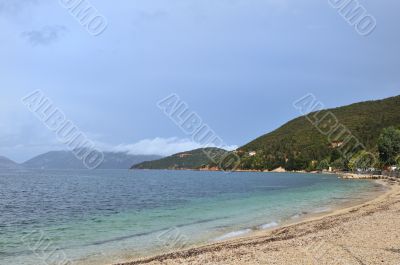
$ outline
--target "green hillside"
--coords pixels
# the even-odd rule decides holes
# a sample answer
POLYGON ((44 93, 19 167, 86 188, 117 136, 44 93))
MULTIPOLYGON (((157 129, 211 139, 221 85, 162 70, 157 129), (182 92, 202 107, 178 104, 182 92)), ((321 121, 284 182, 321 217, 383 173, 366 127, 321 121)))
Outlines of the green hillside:
POLYGON ((216 148, 203 148, 186 152, 178 153, 171 156, 167 157, 157 160, 145 162, 132 166, 132 169, 197 169, 201 168, 205 166, 211 166, 215 165, 215 161, 219 161, 219 158, 223 157, 228 151, 222 149, 216 148))
MULTIPOLYGON (((339 146, 345 137, 338 135, 332 134, 330 138, 322 133, 304 116, 302 116, 291 121, 274 131, 260 137, 238 149, 241 158, 241 168, 246 169, 273 169, 281 166, 287 169, 292 170, 311 169, 323 160, 325 160, 339 168, 344 161, 339 146), (256 152, 255 155, 250 156, 248 152, 256 152)), ((328 113, 332 113, 336 117, 340 124, 346 128, 365 146, 368 151, 377 152, 377 140, 383 129, 391 126, 400 127, 400 95, 382 100, 363 102, 333 109, 325 110, 318 113, 311 113, 307 116, 312 118, 314 114, 321 118, 328 113)))

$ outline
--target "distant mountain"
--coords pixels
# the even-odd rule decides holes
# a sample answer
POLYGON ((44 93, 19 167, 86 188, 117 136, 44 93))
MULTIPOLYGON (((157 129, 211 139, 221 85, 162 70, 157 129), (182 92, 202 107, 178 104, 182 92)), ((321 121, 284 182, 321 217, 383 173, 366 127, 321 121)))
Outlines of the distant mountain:
POLYGON ((0 156, 0 169, 16 169, 20 168, 20 165, 13 161, 3 156, 0 156))
MULTIPOLYGON (((76 158, 72 151, 52 151, 47 153, 39 155, 23 163, 22 165, 24 168, 37 169, 86 169, 82 161, 76 158)), ((104 152, 104 160, 98 168, 99 169, 128 169, 134 164, 140 163, 144 161, 148 161, 162 158, 161 156, 153 155, 132 155, 125 153, 104 152)))
POLYGON ((229 152, 223 149, 215 148, 201 148, 195 150, 184 152, 179 153, 157 160, 139 163, 132 166, 132 169, 198 169, 202 168, 206 166, 211 167, 216 166, 214 162, 229 152))
MULTIPOLYGON (((343 143, 348 134, 338 135, 338 139, 329 141, 329 137, 320 132, 304 115, 300 117, 290 121, 274 131, 264 135, 239 148, 237 152, 242 155, 241 164, 241 169, 247 169, 270 170, 281 167, 291 170, 303 170, 311 167, 309 163, 316 164, 323 160, 328 162, 338 168, 347 161, 341 161, 341 156, 338 150, 343 143)), ((400 96, 387 98, 387 99, 357 103, 342 107, 315 112, 307 115, 312 118, 315 114, 320 119, 323 117, 336 117, 339 125, 337 128, 346 128, 365 146, 368 151, 377 153, 377 140, 383 129, 392 126, 400 128, 400 96)), ((330 127, 324 128, 322 124, 318 125, 325 130, 330 127)), ((323 121, 327 122, 328 118, 323 121)))

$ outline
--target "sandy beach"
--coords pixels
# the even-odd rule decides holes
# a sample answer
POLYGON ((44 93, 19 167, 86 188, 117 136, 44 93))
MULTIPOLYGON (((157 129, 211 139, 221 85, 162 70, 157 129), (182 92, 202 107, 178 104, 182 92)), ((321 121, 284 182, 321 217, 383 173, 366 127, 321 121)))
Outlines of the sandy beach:
POLYGON ((323 216, 313 217, 299 223, 288 225, 269 231, 261 231, 245 237, 212 244, 125 263, 117 264, 124 265, 147 264, 151 265, 162 264, 170 265, 181 264, 247 264, 251 265, 258 264, 330 264, 334 265, 373 264, 387 264, 400 265, 400 184, 389 181, 379 180, 389 187, 386 193, 373 200, 361 205, 335 211, 323 216))

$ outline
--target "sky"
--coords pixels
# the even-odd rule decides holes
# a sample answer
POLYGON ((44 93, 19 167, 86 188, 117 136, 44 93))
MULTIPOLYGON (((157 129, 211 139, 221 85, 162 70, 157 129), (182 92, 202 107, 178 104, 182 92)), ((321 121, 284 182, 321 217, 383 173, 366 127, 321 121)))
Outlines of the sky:
POLYGON ((106 151, 125 151, 135 154, 156 154, 165 155, 201 147, 162 111, 156 103, 174 93, 194 112, 232 149, 275 129, 301 114, 293 106, 293 102, 310 92, 328 108, 366 100, 386 98, 400 94, 400 31, 399 0, 357 1, 376 22, 376 28, 367 35, 360 35, 328 0, 135 0, 90 0, 82 4, 95 8, 100 26, 108 25, 99 33, 88 27, 80 22, 65 4, 76 0, 0 0, 0 154, 21 162, 43 152, 67 149, 56 137, 20 100, 30 93, 38 89, 93 141, 106 151))

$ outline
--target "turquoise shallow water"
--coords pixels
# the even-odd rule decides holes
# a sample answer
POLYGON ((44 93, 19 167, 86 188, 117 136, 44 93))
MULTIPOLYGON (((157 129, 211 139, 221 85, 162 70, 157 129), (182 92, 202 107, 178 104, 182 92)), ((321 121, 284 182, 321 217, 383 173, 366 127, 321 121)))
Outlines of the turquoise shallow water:
POLYGON ((330 175, 284 173, 236 173, 185 171, 149 171, 97 170, 94 171, 0 171, 0 264, 63 264, 62 260, 69 261, 73 264, 105 264, 177 249, 200 243, 219 241, 248 233, 252 231, 272 228, 282 223, 298 219, 307 214, 328 211, 337 205, 351 201, 364 199, 380 188, 371 181, 342 180, 330 175))

